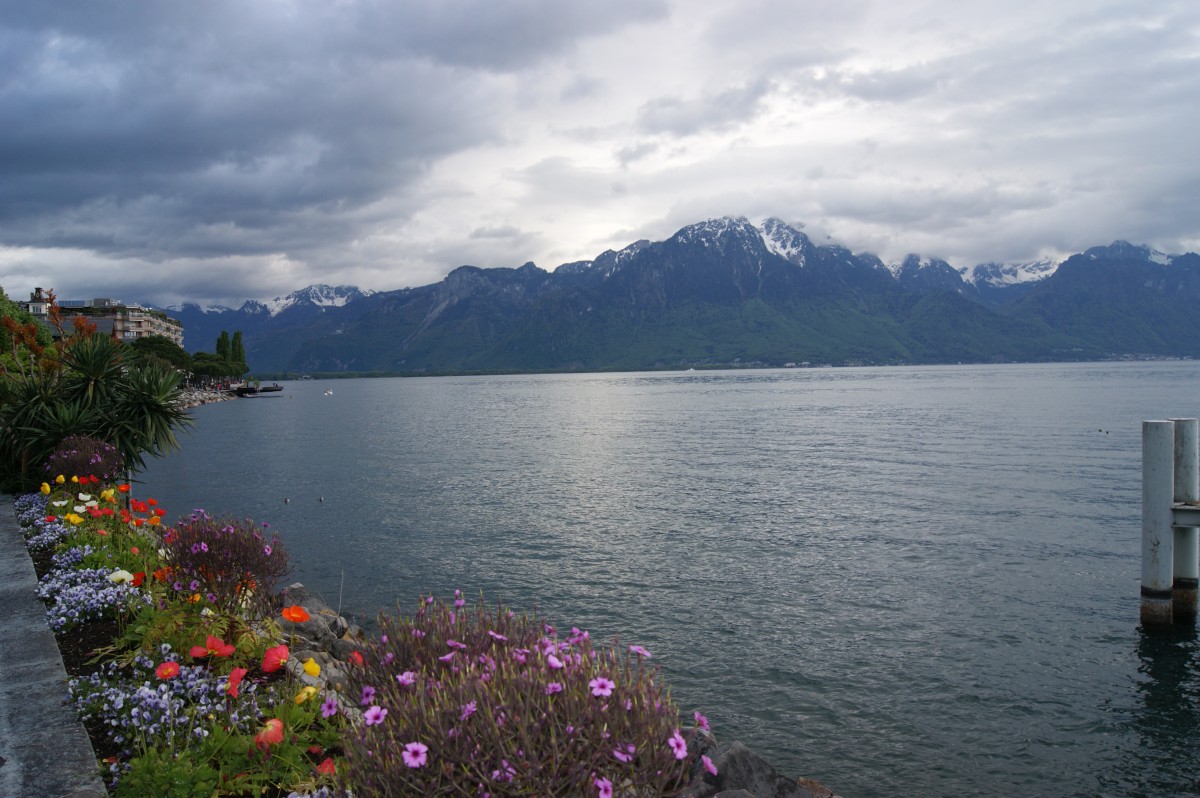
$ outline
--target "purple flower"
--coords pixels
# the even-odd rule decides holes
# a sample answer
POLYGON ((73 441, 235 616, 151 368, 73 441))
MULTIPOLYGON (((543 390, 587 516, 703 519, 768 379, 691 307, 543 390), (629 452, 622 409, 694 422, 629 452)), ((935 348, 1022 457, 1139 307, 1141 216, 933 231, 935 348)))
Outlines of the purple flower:
POLYGON ((405 749, 402 753, 402 758, 405 765, 410 768, 419 768, 425 765, 428 759, 427 755, 428 747, 420 742, 413 742, 406 744, 405 749))
POLYGON ((505 642, 509 639, 507 637, 492 630, 488 630, 488 634, 492 639, 503 642, 505 642))
POLYGON ((376 694, 376 691, 374 687, 368 685, 362 688, 360 703, 365 706, 371 704, 376 694))
POLYGON ((460 721, 464 721, 476 712, 477 704, 475 701, 471 701, 461 707, 460 721))
POLYGON ((451 648, 460 650, 464 650, 468 647, 466 645, 460 642, 456 641, 452 639, 447 639, 446 644, 451 648))
POLYGON ((602 676, 593 679, 588 682, 593 696, 598 697, 607 697, 611 695, 616 685, 614 681, 602 676))
POLYGON ((613 790, 611 781, 605 778, 598 778, 593 782, 597 789, 599 798, 612 798, 613 790))
POLYGON ((545 695, 554 695, 563 692, 563 684, 556 682, 551 682, 545 687, 545 695))
POLYGON ((411 671, 406 671, 396 676, 397 681, 403 686, 412 686, 416 681, 416 673, 411 671))
POLYGON ((698 711, 694 711, 694 718, 698 727, 705 730, 709 730, 710 727, 708 719, 698 711))
POLYGON ((718 770, 710 757, 702 754, 701 759, 704 769, 713 776, 718 776, 718 770))
POLYGON ((678 729, 675 729, 668 743, 674 754, 676 759, 682 760, 687 756, 687 746, 678 729))
POLYGON ((527 655, 530 653, 528 649, 514 649, 512 653, 514 659, 520 664, 525 664, 527 661, 527 655))
POLYGON ((272 553, 272 547, 269 545, 264 545, 263 550, 265 555, 269 557, 272 553))
POLYGON ((615 758, 624 763, 628 763, 632 761, 636 752, 636 746, 631 743, 624 746, 619 746, 611 752, 615 758))
POLYGON ((374 705, 365 710, 363 717, 365 725, 369 726, 374 725, 381 724, 388 713, 388 709, 374 705))
POLYGON ((629 648, 630 652, 631 652, 648 659, 652 657, 649 651, 643 647, 639 645, 630 645, 629 648))
POLYGON ((338 710, 336 699, 332 696, 328 696, 322 704, 321 707, 321 713, 323 718, 329 718, 336 714, 338 710))
POLYGON ((445 663, 450 663, 454 658, 456 652, 452 651, 438 658, 441 661, 445 663))
POLYGON ((413 627, 412 631, 412 635, 416 638, 423 638, 426 634, 421 630, 413 627))
POLYGON ((554 654, 549 654, 547 657, 547 664, 552 669, 560 669, 564 668, 564 663, 554 654))

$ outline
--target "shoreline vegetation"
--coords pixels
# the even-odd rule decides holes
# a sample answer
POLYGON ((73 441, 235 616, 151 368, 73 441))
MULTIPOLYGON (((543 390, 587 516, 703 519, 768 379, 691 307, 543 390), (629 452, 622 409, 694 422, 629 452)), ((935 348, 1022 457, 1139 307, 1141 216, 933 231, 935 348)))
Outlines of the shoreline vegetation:
POLYGON ((481 600, 470 607, 459 590, 446 599, 423 594, 411 614, 381 615, 378 636, 371 637, 298 584, 275 591, 289 571, 283 542, 267 523, 211 517, 202 510, 171 528, 162 523, 166 511, 152 498, 134 498, 129 484, 97 474, 49 475, 38 492, 17 497, 14 505, 39 576, 39 593, 71 674, 69 699, 90 733, 113 797, 211 798, 215 796, 385 796, 441 794, 518 795, 834 798, 831 791, 811 779, 787 779, 738 742, 719 745, 700 711, 684 721, 650 652, 639 646, 600 645, 577 627, 562 633, 542 619, 481 600))
POLYGON ((238 397, 237 391, 182 389, 180 372, 162 359, 143 359, 78 317, 67 331, 51 303, 58 337, 51 341, 35 322, 3 316, 11 350, 0 365, 0 472, 36 572, 47 621, 70 673, 68 701, 87 730, 113 798, 177 798, 461 795, 472 796, 687 796, 691 798, 831 798, 832 792, 813 781, 787 779, 739 743, 718 744, 701 712, 681 713, 651 653, 644 646, 595 643, 586 630, 559 631, 546 620, 479 599, 470 607, 458 589, 452 598, 421 594, 412 613, 380 614, 378 635, 369 636, 296 585, 280 590, 291 571, 283 540, 267 523, 196 511, 169 527, 155 498, 135 496, 130 478, 145 466, 145 458, 179 448, 176 431, 193 423, 187 408, 238 397))

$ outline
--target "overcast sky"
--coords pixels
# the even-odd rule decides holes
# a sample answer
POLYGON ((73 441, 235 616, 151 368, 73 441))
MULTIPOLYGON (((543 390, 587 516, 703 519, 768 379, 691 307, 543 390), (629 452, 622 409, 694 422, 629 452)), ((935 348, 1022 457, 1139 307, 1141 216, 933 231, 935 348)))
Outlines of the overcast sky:
POLYGON ((1120 238, 1174 252, 1200 250, 1200 3, 1090 0, 603 0, 348 0, 141 2, 0 0, 0 286, 16 299, 38 286, 55 288, 63 299, 101 296, 159 304, 193 301, 235 306, 321 282, 384 290, 434 283, 459 264, 517 267, 530 259, 547 270, 714 216, 777 217, 892 262, 913 251, 958 265, 1059 257, 1120 238))

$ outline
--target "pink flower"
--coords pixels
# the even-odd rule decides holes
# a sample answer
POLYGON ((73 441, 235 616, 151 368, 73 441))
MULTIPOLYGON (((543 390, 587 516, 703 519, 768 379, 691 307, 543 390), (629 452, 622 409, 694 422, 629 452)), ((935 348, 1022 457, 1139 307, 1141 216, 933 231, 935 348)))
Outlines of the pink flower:
POLYGON ((445 663, 450 663, 454 658, 456 652, 452 651, 438 658, 441 661, 445 663))
POLYGON ((471 701, 461 707, 460 721, 464 721, 476 712, 477 704, 475 701, 471 701))
POLYGON ((593 781, 597 789, 599 798, 612 798, 613 793, 611 781, 605 778, 598 778, 593 781))
POLYGON ((527 663, 527 656, 530 652, 526 649, 514 649, 512 653, 513 657, 518 663, 523 664, 527 663))
POLYGON ((417 638, 423 638, 426 634, 421 630, 413 627, 412 631, 412 635, 417 638))
POLYGON ((505 636, 492 630, 488 630, 488 635, 492 638, 498 641, 505 642, 509 639, 505 636))
POLYGON ((375 688, 369 685, 362 688, 360 703, 365 706, 371 704, 375 696, 376 692, 375 688))
POLYGON ((636 746, 631 743, 624 746, 619 746, 612 752, 614 757, 623 763, 627 763, 632 761, 636 752, 636 746))
POLYGON ((668 742, 670 747, 674 753, 676 759, 682 760, 687 756, 687 745, 677 728, 668 742))
POLYGON ((545 695, 552 695, 563 692, 563 684, 557 682, 552 682, 547 685, 545 689, 545 695))
POLYGON ((710 757, 702 754, 701 759, 704 769, 710 774, 714 776, 718 776, 718 770, 710 757))
POLYGON ((592 679, 589 683, 593 696, 598 697, 606 697, 611 696, 616 683, 603 676, 592 679))
POLYGON ((336 699, 332 696, 328 696, 322 704, 321 707, 321 713, 323 718, 328 718, 337 714, 338 708, 336 699))
POLYGON ((468 647, 464 644, 460 642, 451 639, 447 639, 446 643, 449 647, 454 649, 463 650, 468 647))
POLYGON ((405 745, 405 749, 402 753, 402 759, 405 765, 410 768, 419 768, 425 765, 428 760, 428 747, 420 742, 412 742, 405 745))
POLYGON ((373 705, 365 711, 363 716, 365 725, 369 726, 374 725, 381 724, 388 713, 388 709, 373 705))
POLYGON ((694 711, 694 718, 698 727, 705 730, 709 730, 710 727, 708 719, 698 711, 694 711))
POLYGON ((547 663, 551 669, 560 669, 564 668, 564 663, 554 654, 547 654, 547 663))
POLYGON ((643 647, 639 645, 630 645, 629 648, 630 652, 631 652, 648 659, 652 657, 649 651, 643 647))
POLYGON ((416 681, 416 673, 411 671, 407 671, 396 676, 397 681, 403 686, 412 686, 416 681))

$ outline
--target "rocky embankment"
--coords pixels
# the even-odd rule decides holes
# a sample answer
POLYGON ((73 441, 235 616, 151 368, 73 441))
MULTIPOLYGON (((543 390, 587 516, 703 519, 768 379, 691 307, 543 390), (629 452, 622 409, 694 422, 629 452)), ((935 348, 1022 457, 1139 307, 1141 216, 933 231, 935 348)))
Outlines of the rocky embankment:
POLYGON ((189 388, 181 391, 181 407, 185 409, 216 402, 239 398, 235 394, 222 390, 189 388))
MULTIPOLYGON (((284 637, 292 642, 292 652, 286 665, 297 680, 336 698, 342 710, 352 714, 358 713, 358 708, 343 698, 346 681, 345 663, 364 638, 364 630, 340 615, 299 582, 284 589, 281 594, 285 605, 299 605, 307 611, 310 619, 300 623, 282 621, 284 637), (304 671, 303 664, 310 657, 321 666, 318 677, 310 676, 304 671)), ((831 790, 813 779, 791 779, 779 774, 770 764, 739 742, 719 743, 711 733, 702 732, 694 737, 689 746, 689 752, 695 764, 688 787, 680 794, 685 798, 839 798, 831 790), (701 754, 709 756, 718 770, 718 776, 709 775, 700 763, 701 754)))

